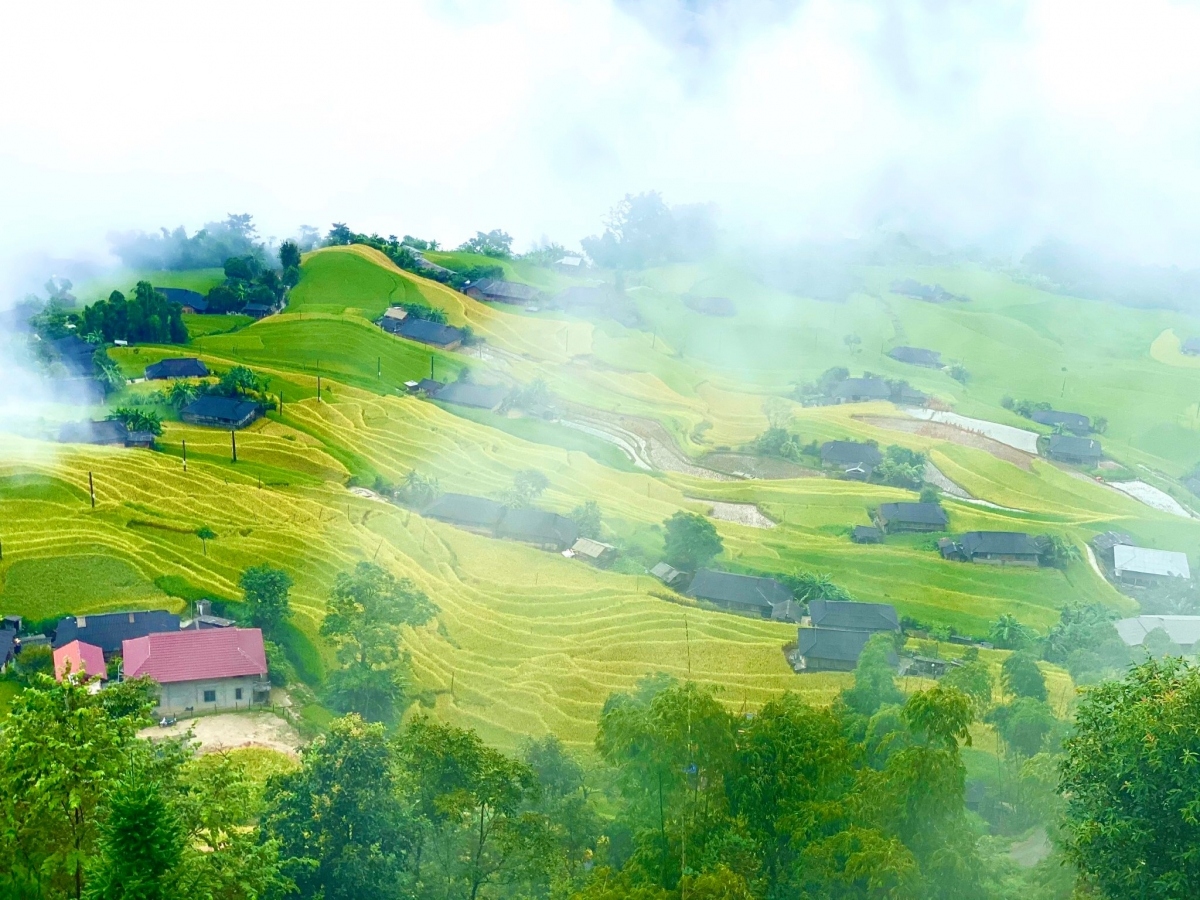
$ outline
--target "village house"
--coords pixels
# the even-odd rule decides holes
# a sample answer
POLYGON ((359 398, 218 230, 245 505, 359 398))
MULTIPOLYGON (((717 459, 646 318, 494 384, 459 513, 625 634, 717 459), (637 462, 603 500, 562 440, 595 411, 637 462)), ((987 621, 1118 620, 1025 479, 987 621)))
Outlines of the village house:
MULTIPOLYGON (((1039 564, 1040 555, 1038 545, 1028 533, 995 531, 978 531, 965 533, 958 542, 951 544, 966 562, 999 565, 1015 565, 1035 567, 1039 564)), ((951 559, 954 553, 943 548, 943 555, 951 559)))
POLYGON ((611 564, 618 552, 614 546, 593 539, 581 537, 569 548, 572 555, 586 560, 599 567, 604 568, 611 564))
POLYGON ((900 628, 899 620, 894 607, 889 604, 872 603, 853 601, 831 601, 817 598, 809 603, 809 622, 813 628, 823 629, 827 628, 844 630, 873 632, 898 632, 900 628))
POLYGON ((888 533, 911 532, 933 532, 945 530, 948 523, 948 516, 944 509, 936 503, 900 502, 882 504, 877 511, 876 519, 880 529, 888 533))
POLYGON ((278 308, 274 305, 254 304, 246 304, 241 311, 242 314, 260 320, 272 314, 278 308))
POLYGON ((214 615, 212 611, 211 601, 203 599, 196 602, 194 616, 190 619, 181 622, 180 630, 201 630, 215 628, 223 628, 235 626, 236 622, 232 619, 214 615))
POLYGON ((49 346, 53 354, 70 375, 91 378, 94 373, 94 357, 100 347, 83 340, 73 333, 65 337, 49 341, 49 346))
POLYGON ((1140 647, 1151 632, 1161 629, 1184 654, 1190 655, 1200 650, 1200 616, 1172 615, 1143 615, 1116 621, 1114 625, 1118 634, 1126 645, 1132 647, 1140 647))
POLYGON ((156 633, 124 641, 122 645, 123 677, 127 679, 148 676, 161 686, 157 709, 159 714, 246 708, 269 700, 270 686, 263 638, 260 629, 235 627, 204 630, 179 630, 156 633))
POLYGON ((665 562, 659 562, 649 570, 651 575, 663 583, 670 587, 677 587, 685 577, 683 573, 671 566, 665 562))
POLYGON ((155 286, 154 290, 164 296, 169 302, 179 305, 183 313, 194 314, 203 314, 208 312, 208 302, 204 295, 189 289, 162 287, 155 286))
POLYGON ((860 544, 878 544, 883 542, 884 538, 883 532, 878 527, 858 525, 853 527, 851 534, 851 538, 852 542, 860 544))
POLYGON ((408 317, 407 311, 402 307, 390 307, 384 313, 379 322, 380 327, 385 331, 391 334, 397 334, 401 325, 408 317))
POLYGON ((555 262, 555 267, 566 273, 576 274, 585 267, 585 262, 583 258, 576 256, 565 256, 555 262))
POLYGON ((865 480, 869 478, 875 468, 882 460, 882 454, 874 444, 835 440, 823 444, 820 449, 822 466, 833 469, 844 477, 865 480))
POLYGON ((1114 561, 1114 548, 1119 545, 1133 545, 1134 541, 1132 537, 1126 534, 1113 531, 1108 531, 1093 537, 1090 543, 1097 557, 1111 569, 1114 561))
POLYGON ((393 333, 407 339, 448 350, 457 349, 463 342, 465 334, 461 329, 423 319, 409 317, 401 322, 393 333))
POLYGON ((888 351, 887 356, 900 362, 912 365, 933 368, 941 368, 942 364, 940 357, 940 352, 922 348, 900 346, 888 351))
POLYGON ((1057 461, 1090 467, 1095 467, 1099 463, 1103 456, 1100 442, 1092 439, 1062 434, 1052 434, 1049 439, 1047 447, 1047 456, 1057 461))
POLYGON ((154 447, 156 437, 150 432, 133 432, 120 420, 104 420, 102 421, 84 421, 64 424, 60 429, 58 438, 59 442, 97 445, 101 446, 154 447))
POLYGON ((98 646, 106 656, 119 652, 124 641, 159 632, 174 632, 180 629, 180 616, 163 610, 140 610, 76 616, 67 616, 61 619, 55 630, 53 645, 56 649, 77 640, 98 646))
POLYGON ((14 660, 19 645, 18 638, 20 629, 18 616, 18 624, 14 626, 8 620, 9 616, 0 622, 0 672, 6 671, 10 663, 14 660))
MULTIPOLYGON (((866 644, 873 635, 868 631, 827 628, 817 628, 799 627, 798 632, 797 647, 790 659, 796 672, 829 671, 853 671, 866 644)), ((898 658, 893 651, 889 658, 895 666, 898 662, 898 658)))
POLYGON ((497 532, 498 537, 535 545, 543 549, 562 551, 572 546, 578 539, 578 525, 573 519, 551 512, 532 508, 509 508, 504 510, 497 532))
POLYGON ((439 401, 455 405, 492 411, 499 407, 509 392, 502 386, 476 384, 472 382, 455 381, 438 389, 430 395, 439 401))
POLYGON ((98 691, 102 683, 108 679, 107 669, 103 651, 96 645, 78 640, 74 640, 53 650, 53 662, 56 681, 62 682, 69 672, 72 680, 84 682, 97 677, 101 679, 90 687, 94 691, 98 691))
POLYGON ((494 536, 505 511, 504 506, 496 501, 480 497, 454 493, 440 494, 421 511, 422 516, 439 520, 463 529, 490 536, 494 536))
POLYGON ((889 400, 891 396, 891 388, 884 380, 877 378, 865 378, 848 378, 840 382, 833 387, 830 394, 831 399, 840 404, 889 400))
POLYGON ((1055 410, 1035 410, 1029 415, 1032 421, 1049 426, 1061 426, 1077 435, 1088 435, 1091 431, 1091 423, 1089 418, 1080 414, 1055 410))
POLYGON ((686 592, 688 596, 710 602, 727 610, 770 618, 776 606, 793 601, 792 591, 779 582, 771 578, 735 574, 708 569, 700 569, 695 574, 686 592))
POLYGON ((166 358, 145 368, 145 376, 146 380, 154 380, 184 378, 201 378, 206 377, 210 374, 206 365, 196 358, 166 358))
POLYGON ((1180 552, 1150 549, 1123 544, 1113 546, 1113 574, 1115 579, 1129 585, 1140 586, 1154 586, 1175 578, 1190 580, 1190 567, 1186 554, 1180 552))
POLYGON ((205 395, 194 401, 182 410, 181 419, 187 423, 219 427, 232 430, 243 428, 251 423, 262 414, 262 407, 257 403, 244 399, 223 397, 214 395, 205 395))
POLYGON ((540 292, 529 285, 497 279, 482 279, 469 285, 464 289, 464 293, 475 299, 483 301, 492 301, 513 304, 525 304, 535 302, 540 298, 540 292))

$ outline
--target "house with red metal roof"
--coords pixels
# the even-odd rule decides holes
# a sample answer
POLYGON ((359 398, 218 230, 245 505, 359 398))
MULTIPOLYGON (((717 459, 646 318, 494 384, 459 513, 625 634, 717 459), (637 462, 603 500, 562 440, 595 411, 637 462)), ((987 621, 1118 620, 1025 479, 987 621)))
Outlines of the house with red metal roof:
POLYGON ((69 675, 73 680, 87 681, 98 676, 100 680, 92 686, 97 691, 108 676, 102 648, 98 646, 78 640, 73 640, 53 650, 55 678, 60 682, 69 675))
POLYGON ((161 686, 158 713, 187 713, 226 709, 243 709, 269 700, 268 670, 262 634, 258 628, 225 628, 163 632, 123 641, 124 679, 149 676, 161 686))

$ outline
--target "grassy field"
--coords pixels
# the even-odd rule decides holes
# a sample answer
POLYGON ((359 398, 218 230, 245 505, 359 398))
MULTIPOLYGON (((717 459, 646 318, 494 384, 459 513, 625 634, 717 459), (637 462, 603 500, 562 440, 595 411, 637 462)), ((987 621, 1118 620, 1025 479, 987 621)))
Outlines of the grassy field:
MULTIPOLYGON (((834 365, 907 380, 970 415, 1030 427, 999 404, 1006 394, 1109 418, 1106 450, 1156 484, 1182 492, 1172 479, 1200 458, 1196 405, 1200 375, 1177 348, 1200 324, 1172 312, 1119 310, 1120 329, 1095 304, 1038 291, 997 274, 969 269, 867 269, 862 291, 839 305, 807 299, 763 285, 734 260, 652 270, 627 281, 645 327, 492 307, 400 269, 367 247, 340 247, 310 253, 286 312, 252 324, 239 317, 189 317, 191 346, 119 348, 110 353, 131 377, 162 356, 200 355, 215 372, 247 364, 285 394, 285 408, 238 435, 239 463, 230 463, 229 434, 168 421, 157 452, 70 447, 6 438, 0 446, 0 609, 36 617, 130 606, 180 606, 195 596, 237 597, 240 569, 263 560, 293 572, 295 621, 287 646, 315 682, 331 659, 317 632, 335 575, 368 558, 417 583, 440 607, 436 621, 404 636, 425 701, 446 720, 478 727, 487 739, 511 748, 524 735, 553 731, 577 746, 588 744, 604 697, 657 670, 694 677, 718 688, 729 705, 754 707, 784 689, 826 700, 849 681, 847 675, 793 675, 780 652, 794 628, 698 608, 637 571, 636 555, 652 562, 662 545, 660 522, 677 510, 705 511, 711 499, 754 504, 779 524, 770 531, 717 521, 726 549, 719 565, 762 573, 827 572, 859 599, 892 602, 903 616, 981 636, 1002 612, 1045 630, 1069 601, 1099 601, 1124 614, 1135 607, 1082 561, 1063 570, 996 568, 943 561, 929 536, 894 537, 881 547, 852 545, 846 533, 880 503, 915 498, 910 491, 821 478, 725 482, 637 470, 610 444, 550 422, 440 406, 403 393, 402 383, 433 374, 447 381, 467 367, 477 380, 517 386, 541 377, 566 402, 658 420, 687 455, 744 445, 767 426, 763 403, 834 365), (399 482, 413 468, 437 478, 443 490, 496 496, 529 467, 542 471, 551 483, 539 505, 565 513, 589 499, 602 504, 606 537, 627 549, 627 575, 464 532, 345 490, 350 476, 399 482), (449 354, 385 334, 370 321, 397 301, 433 304, 484 342, 449 354), (932 347, 971 370, 965 386, 939 371, 902 366, 884 355, 895 344, 932 347), (938 306, 891 294, 889 284, 908 276, 972 297, 969 303, 938 306), (738 313, 729 319, 700 315, 683 301, 689 295, 730 297, 738 313), (205 554, 193 532, 203 524, 218 533, 205 554), (92 510, 85 491, 89 470, 96 478, 98 505, 92 510), (189 472, 179 459, 187 440, 189 472)), ((793 425, 805 441, 852 438, 921 449, 956 484, 999 509, 947 499, 951 532, 985 529, 1059 533, 1080 545, 1097 532, 1118 527, 1148 546, 1184 550, 1199 564, 1200 523, 1153 510, 1112 489, 1041 459, 1022 467, 978 449, 871 424, 860 417, 902 415, 889 404, 802 408, 792 403, 793 425)), ((502 263, 506 276, 553 292, 572 279, 519 261, 502 263)), ((429 253, 430 260, 458 268, 492 261, 459 253, 429 253)), ((1054 670, 1054 690, 1069 694, 1067 676, 1054 670)), ((215 275, 176 273, 192 287, 215 275)))

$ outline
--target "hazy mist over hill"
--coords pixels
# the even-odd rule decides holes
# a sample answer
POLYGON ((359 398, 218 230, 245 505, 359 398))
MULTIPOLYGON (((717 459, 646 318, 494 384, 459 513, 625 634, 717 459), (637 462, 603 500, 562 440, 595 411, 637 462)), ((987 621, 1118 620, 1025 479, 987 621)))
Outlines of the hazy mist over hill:
POLYGON ((1018 254, 1048 235, 1137 261, 1196 263, 1200 174, 1196 152, 1200 9, 1160 0, 1126 6, 1041 0, 962 5, 928 2, 538 0, 448 1, 385 6, 357 4, 107 6, 9 5, 0 15, 0 78, 7 87, 0 133, 4 255, 103 253, 107 231, 181 224, 193 229, 228 212, 252 211, 267 237, 345 219, 361 229, 427 234, 452 245, 477 229, 506 228, 522 248, 546 236, 573 246, 624 192, 658 189, 673 203, 716 202, 730 231, 742 236, 855 236, 878 229, 897 230, 1018 254))

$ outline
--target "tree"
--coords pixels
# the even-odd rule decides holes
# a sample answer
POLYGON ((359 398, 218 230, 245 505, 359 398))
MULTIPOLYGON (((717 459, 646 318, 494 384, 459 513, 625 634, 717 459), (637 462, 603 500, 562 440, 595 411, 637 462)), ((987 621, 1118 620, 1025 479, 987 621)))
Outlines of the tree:
POLYGON ((1162 658, 1168 656, 1177 656, 1182 655, 1181 647, 1175 643, 1167 632, 1162 627, 1158 627, 1146 634, 1141 646, 1145 654, 1152 658, 1162 658))
POLYGON ((678 511, 664 522, 666 559, 672 565, 685 571, 693 571, 704 566, 723 551, 723 543, 713 524, 707 519, 697 514, 678 511))
POLYGON ((940 504, 941 500, 941 490, 935 485, 927 483, 920 488, 919 502, 923 503, 940 504))
POLYGON ((108 817, 101 827, 96 857, 86 893, 89 900, 166 900, 179 896, 178 869, 183 855, 185 835, 177 816, 165 798, 161 785, 155 780, 147 780, 143 773, 127 772, 113 786, 108 795, 108 817))
POLYGON ((512 488, 504 494, 505 505, 514 508, 520 508, 528 506, 542 494, 549 485, 549 481, 543 473, 535 469, 520 470, 514 475, 512 488))
POLYGON ((842 692, 842 699, 851 710, 863 716, 871 716, 883 706, 903 702, 904 696, 896 686, 894 677, 895 663, 895 645, 891 633, 879 633, 871 636, 864 647, 856 664, 854 686, 842 692))
POLYGON ((300 248, 296 242, 292 240, 286 240, 279 246, 279 257, 282 270, 294 267, 299 268, 301 264, 301 253, 300 248))
POLYGON ((1091 429, 1094 433, 1101 434, 1107 433, 1108 421, 1106 417, 1096 417, 1092 422, 1091 429))
POLYGON ((1023 625, 1011 614, 1002 614, 992 626, 989 633, 989 639, 997 648, 1015 650, 1020 649, 1030 644, 1033 640, 1033 634, 1027 627, 1023 625))
POLYGON ((130 431, 141 432, 148 432, 155 435, 161 435, 163 430, 161 416, 155 410, 147 410, 134 407, 119 407, 107 416, 108 420, 121 421, 130 431))
POLYGON ((580 243, 584 251, 600 266, 627 270, 644 268, 672 261, 697 257, 710 252, 715 243, 715 229, 710 208, 701 206, 670 208, 657 191, 627 196, 611 210, 605 222, 606 228, 602 235, 583 238, 580 243))
POLYGON ((972 699, 978 713, 991 704, 994 688, 994 683, 990 668, 984 663, 976 659, 965 663, 960 667, 952 668, 941 680, 942 685, 955 688, 972 699))
POLYGON ((172 379, 170 384, 164 393, 166 401, 177 410, 181 410, 195 400, 198 395, 198 390, 195 384, 182 379, 172 379))
POLYGON ((348 245, 353 243, 356 236, 348 227, 345 223, 334 223, 327 235, 325 242, 325 246, 331 246, 348 245))
POLYGON ((995 707, 988 714, 985 720, 996 727, 998 733, 1010 750, 1027 760, 1042 750, 1046 738, 1054 728, 1055 720, 1053 713, 1045 702, 1031 697, 1020 697, 1008 704, 995 707))
POLYGON ((246 568, 241 574, 239 585, 243 591, 243 598, 249 609, 252 623, 269 635, 275 635, 280 626, 290 617, 289 592, 294 583, 290 576, 284 571, 264 564, 246 568))
POLYGON ((486 233, 477 231, 475 236, 462 244, 459 250, 497 258, 509 259, 512 255, 512 237, 502 230, 495 229, 486 233))
POLYGON ((207 555, 207 540, 216 539, 217 535, 209 526, 205 525, 199 527, 195 533, 197 537, 201 539, 204 557, 207 555))
POLYGON ((1200 843, 1200 822, 1194 812, 1200 805, 1200 781, 1194 772, 1200 759, 1195 738, 1200 732, 1200 670, 1176 658, 1150 661, 1130 671, 1122 680, 1103 683, 1085 693, 1077 710, 1074 734, 1065 741, 1059 789, 1067 803, 1063 828, 1068 856, 1104 898, 1130 900, 1200 896, 1200 871, 1195 852, 1200 843))
POLYGON ((1014 652, 1001 664, 1001 683, 1006 691, 1016 697, 1027 697, 1044 702, 1048 695, 1044 677, 1033 655, 1026 652, 1014 652))
POLYGON ((599 504, 595 501, 590 500, 572 510, 569 516, 578 526, 580 536, 586 538, 597 539, 601 536, 602 522, 602 513, 599 504))
POLYGON ((237 397, 256 393, 262 389, 261 381, 252 370, 244 366, 234 366, 225 373, 219 380, 216 390, 221 395, 232 397, 237 397))
MULTIPOLYGON (((109 357, 107 351, 97 351, 93 357, 93 370, 95 378, 100 384, 106 394, 121 390, 126 386, 127 381, 114 360, 109 357)), ((100 333, 93 331, 89 338, 100 333)))
POLYGON ((373 563, 359 562, 352 572, 337 575, 326 613, 320 632, 333 640, 342 668, 330 676, 328 687, 331 700, 339 710, 358 712, 369 719, 382 720, 391 718, 404 695, 406 661, 400 649, 401 630, 404 626, 415 627, 425 624, 436 613, 436 608, 409 579, 398 579, 373 563))
POLYGON ((301 752, 301 767, 297 771, 269 778, 266 789, 267 809, 262 820, 263 832, 278 841, 284 873, 294 881, 299 896, 339 900, 410 897, 405 862, 412 845, 411 827, 399 799, 399 788, 383 726, 368 724, 354 714, 333 722, 327 734, 320 736, 301 752))
POLYGON ((440 494, 440 485, 436 477, 424 475, 415 469, 411 469, 407 474, 399 492, 404 502, 416 507, 422 507, 430 503, 440 494))
POLYGON ((1065 568, 1068 564, 1081 558, 1079 548, 1072 542, 1060 535, 1047 533, 1040 535, 1035 538, 1039 553, 1039 560, 1042 565, 1058 568, 1065 568))

